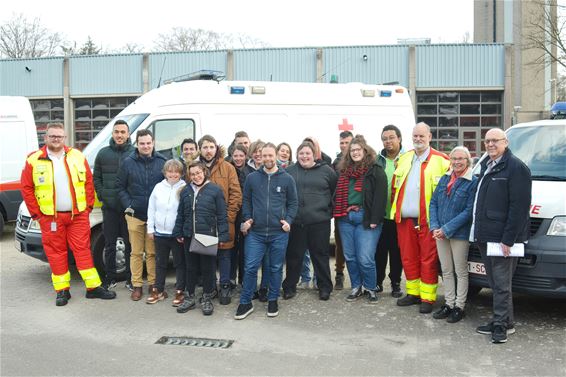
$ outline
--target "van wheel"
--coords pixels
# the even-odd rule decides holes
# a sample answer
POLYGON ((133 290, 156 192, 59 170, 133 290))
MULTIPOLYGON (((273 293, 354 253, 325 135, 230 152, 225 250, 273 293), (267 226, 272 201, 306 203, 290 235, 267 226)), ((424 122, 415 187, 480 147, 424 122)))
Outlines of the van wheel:
MULTIPOLYGON (((105 242, 104 235, 101 229, 99 228, 92 231, 91 236, 91 250, 94 263, 95 266, 101 279, 105 278, 106 274, 105 263, 105 242)), ((117 272, 116 277, 118 281, 128 280, 129 276, 126 272, 127 267, 124 263, 116 265, 117 272)))
POLYGON ((479 293, 482 289, 482 287, 478 286, 471 286, 471 284, 468 288, 467 298, 472 298, 478 295, 479 293))
POLYGON ((0 212, 0 238, 3 233, 4 227, 4 219, 2 214, 0 212))

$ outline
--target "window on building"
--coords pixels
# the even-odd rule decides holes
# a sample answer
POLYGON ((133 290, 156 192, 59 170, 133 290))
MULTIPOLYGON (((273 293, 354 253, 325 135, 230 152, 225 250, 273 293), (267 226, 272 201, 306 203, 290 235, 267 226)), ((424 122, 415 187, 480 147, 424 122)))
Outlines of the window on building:
POLYGON ((485 147, 481 141, 488 129, 496 127, 503 128, 502 105, 502 91, 432 91, 428 92, 417 92, 417 122, 426 122, 431 128, 433 139, 431 145, 442 152, 448 152, 458 145, 466 145, 473 156, 478 156, 485 151, 485 147))
POLYGON ((127 106, 138 97, 113 97, 111 98, 83 98, 74 100, 74 119, 75 147, 82 150, 109 122, 112 119, 127 106))
POLYGON ((44 137, 46 130, 47 124, 53 122, 64 122, 64 116, 63 99, 43 99, 39 100, 30 100, 31 105, 37 130, 38 141, 40 146, 44 146, 44 137))

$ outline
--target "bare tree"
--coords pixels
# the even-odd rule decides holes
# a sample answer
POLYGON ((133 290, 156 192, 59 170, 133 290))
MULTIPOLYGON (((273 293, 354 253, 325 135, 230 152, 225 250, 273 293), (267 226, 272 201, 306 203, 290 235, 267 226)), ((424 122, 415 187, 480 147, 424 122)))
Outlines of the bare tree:
POLYGON ((62 36, 58 33, 52 32, 40 24, 40 19, 36 18, 31 21, 26 18, 23 14, 14 14, 10 20, 0 26, 0 56, 12 58, 31 58, 54 55, 62 42, 62 36))
POLYGON ((224 34, 209 30, 178 27, 174 27, 170 32, 159 34, 155 44, 156 51, 199 51, 216 50, 232 48, 244 48, 263 47, 267 45, 263 42, 246 35, 240 34, 224 34))
POLYGON ((537 51, 535 59, 532 63, 537 64, 543 67, 550 63, 558 63, 562 68, 566 69, 566 6, 557 4, 556 0, 538 0, 537 2, 540 12, 534 12, 528 22, 523 35, 524 47, 526 49, 537 51))
POLYGON ((140 53, 144 51, 144 46, 134 42, 128 42, 130 43, 126 43, 123 47, 119 49, 120 52, 133 53, 140 53))
POLYGON ((558 74, 557 83, 556 101, 566 101, 566 74, 558 74))

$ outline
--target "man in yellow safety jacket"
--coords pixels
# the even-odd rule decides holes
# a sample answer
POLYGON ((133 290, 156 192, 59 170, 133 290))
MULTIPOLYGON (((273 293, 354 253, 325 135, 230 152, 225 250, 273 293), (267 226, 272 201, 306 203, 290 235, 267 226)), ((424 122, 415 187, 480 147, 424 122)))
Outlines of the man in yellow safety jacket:
POLYGON ((414 127, 412 134, 414 149, 400 156, 393 178, 392 187, 392 195, 393 199, 391 213, 397 224, 397 231, 402 263, 406 278, 407 295, 397 300, 397 305, 404 306, 420 304, 420 313, 430 313, 435 302, 438 279, 438 258, 436 244, 429 230, 429 204, 434 190, 440 179, 448 170, 450 163, 447 156, 430 147, 432 136, 429 126, 425 123, 421 122, 414 127))
POLYGON ((86 298, 114 299, 117 294, 102 287, 98 272, 94 266, 90 250, 90 230, 89 215, 94 204, 94 188, 91 170, 83 154, 79 151, 64 145, 64 129, 61 123, 48 124, 45 139, 45 146, 29 155, 21 176, 22 194, 27 207, 33 219, 38 221, 40 225, 44 250, 52 271, 52 282, 57 293, 56 306, 65 306, 70 298, 70 276, 67 253, 68 247, 72 250, 79 272, 87 287, 86 298))

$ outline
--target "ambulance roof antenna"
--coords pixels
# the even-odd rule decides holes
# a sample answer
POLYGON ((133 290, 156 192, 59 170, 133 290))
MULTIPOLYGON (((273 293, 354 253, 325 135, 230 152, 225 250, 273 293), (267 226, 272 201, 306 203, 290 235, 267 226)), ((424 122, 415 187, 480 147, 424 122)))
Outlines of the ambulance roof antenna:
POLYGON ((162 76, 166 60, 167 56, 165 56, 164 59, 162 66, 162 68, 160 74, 158 83, 157 88, 159 88, 161 84, 162 78, 162 76))

